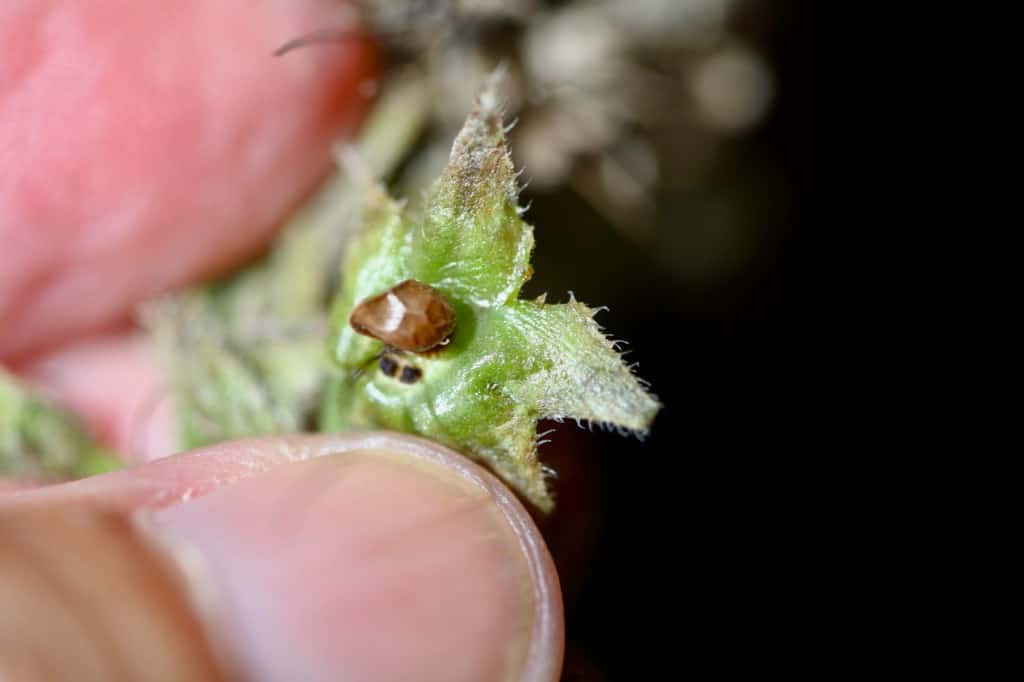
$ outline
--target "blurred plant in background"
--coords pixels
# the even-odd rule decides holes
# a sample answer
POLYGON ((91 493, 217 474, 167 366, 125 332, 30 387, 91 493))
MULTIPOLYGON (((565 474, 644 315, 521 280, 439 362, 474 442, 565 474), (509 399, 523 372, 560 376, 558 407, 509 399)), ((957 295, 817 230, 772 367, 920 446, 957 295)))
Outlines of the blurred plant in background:
POLYGON ((362 1, 364 18, 408 60, 411 45, 419 75, 430 91, 422 150, 403 178, 414 187, 437 174, 447 156, 447 149, 486 74, 501 62, 510 73, 503 94, 508 113, 519 121, 509 135, 513 154, 535 192, 550 192, 569 186, 633 240, 651 240, 657 188, 686 189, 706 168, 724 142, 756 125, 771 107, 774 91, 774 76, 768 63, 729 26, 740 3, 735 0, 579 0, 559 3, 519 0, 504 2, 477 0, 395 3, 362 1))

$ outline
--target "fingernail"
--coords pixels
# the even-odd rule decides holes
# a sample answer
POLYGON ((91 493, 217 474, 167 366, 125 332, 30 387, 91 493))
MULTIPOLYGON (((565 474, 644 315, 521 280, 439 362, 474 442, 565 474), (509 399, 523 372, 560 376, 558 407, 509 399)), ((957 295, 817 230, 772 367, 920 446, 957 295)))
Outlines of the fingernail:
MULTIPOLYGON (((216 489, 200 498, 151 513, 149 522, 184 567, 213 640, 242 677, 256 679, 446 680, 557 680, 562 663, 563 627, 560 590, 550 556, 532 520, 515 498, 491 475, 458 454, 424 440, 391 434, 368 434, 360 439, 336 439, 340 453, 283 465, 216 489)), ((333 437, 315 438, 318 450, 329 449, 333 437)))

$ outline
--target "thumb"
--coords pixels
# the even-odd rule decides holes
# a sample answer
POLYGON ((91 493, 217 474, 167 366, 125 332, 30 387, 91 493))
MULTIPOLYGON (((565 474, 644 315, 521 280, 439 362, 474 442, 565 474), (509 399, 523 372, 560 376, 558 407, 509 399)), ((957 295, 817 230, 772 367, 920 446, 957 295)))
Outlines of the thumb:
MULTIPOLYGON (((18 514, 37 513, 60 502, 81 504, 103 498, 107 507, 144 514, 135 542, 152 537, 186 574, 188 612, 230 674, 248 679, 471 680, 556 680, 560 671, 563 634, 560 593, 550 558, 533 523, 517 501, 492 476, 455 453, 421 439, 380 433, 238 442, 170 458, 122 472, 46 489, 10 494, 0 505, 0 525, 19 527, 18 514)), ((107 614, 107 643, 126 655, 147 650, 131 643, 132 636, 160 638, 156 631, 118 632, 107 614)), ((143 589, 139 600, 125 599, 125 587, 111 584, 109 592, 92 599, 115 611, 154 602, 143 589)), ((88 574, 105 550, 79 542, 80 555, 57 562, 75 574, 88 574)), ((84 615, 81 636, 102 642, 84 615)), ((79 579, 84 588, 100 593, 105 582, 79 579)), ((201 663, 203 638, 197 638, 192 662, 201 663)), ((61 543, 41 540, 55 556, 61 557, 61 543)), ((0 663, 6 658, 0 633, 0 663)), ((72 606, 89 600, 73 598, 72 606)))

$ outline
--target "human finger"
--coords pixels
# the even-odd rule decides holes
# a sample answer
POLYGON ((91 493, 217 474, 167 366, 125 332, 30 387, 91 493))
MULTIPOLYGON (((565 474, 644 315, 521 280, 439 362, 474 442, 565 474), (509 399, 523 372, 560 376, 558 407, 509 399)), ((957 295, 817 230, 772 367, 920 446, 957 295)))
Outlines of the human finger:
POLYGON ((154 509, 144 527, 189 569, 191 590, 203 606, 202 617, 216 643, 243 675, 255 679, 351 679, 490 680, 555 680, 560 667, 563 636, 560 593, 549 555, 533 523, 514 497, 492 476, 459 455, 422 439, 383 432, 236 442, 169 458, 125 471, 3 497, 2 511, 37 509, 64 503, 101 504, 124 511, 154 509))
POLYGON ((373 74, 372 53, 367 42, 356 39, 323 49, 298 51, 280 59, 270 56, 274 48, 294 36, 352 19, 336 0, 275 1, 195 0, 158 4, 78 0, 61 3, 4 3, 0 8, 0 282, 0 357, 8 360, 79 337, 129 316, 137 303, 157 293, 205 278, 254 254, 268 242, 274 228, 329 169, 331 141, 351 130, 367 103, 357 93, 363 79, 373 74))

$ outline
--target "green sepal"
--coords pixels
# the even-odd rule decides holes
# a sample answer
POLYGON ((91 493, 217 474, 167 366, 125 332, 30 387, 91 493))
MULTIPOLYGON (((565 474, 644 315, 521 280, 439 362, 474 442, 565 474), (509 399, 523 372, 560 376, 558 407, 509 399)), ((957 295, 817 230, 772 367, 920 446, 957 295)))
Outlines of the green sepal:
POLYGON ((384 428, 420 434, 443 443, 485 462, 503 479, 544 512, 554 505, 537 455, 536 428, 539 418, 574 418, 615 425, 637 433, 645 432, 659 407, 594 323, 592 311, 574 300, 558 306, 516 298, 529 274, 533 235, 517 203, 516 177, 508 152, 492 78, 455 141, 447 169, 428 193, 426 206, 419 216, 411 216, 377 186, 367 186, 364 214, 365 231, 353 241, 344 263, 342 288, 333 306, 331 352, 344 375, 329 382, 319 418, 323 429, 384 428), (370 363, 384 348, 381 342, 356 334, 347 321, 355 304, 410 277, 437 288, 455 308, 457 325, 449 345, 423 354, 400 353, 397 361, 420 368, 423 377, 410 385, 385 375, 370 363))

